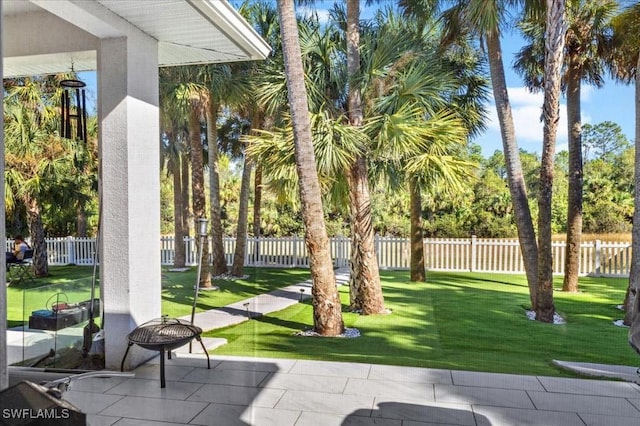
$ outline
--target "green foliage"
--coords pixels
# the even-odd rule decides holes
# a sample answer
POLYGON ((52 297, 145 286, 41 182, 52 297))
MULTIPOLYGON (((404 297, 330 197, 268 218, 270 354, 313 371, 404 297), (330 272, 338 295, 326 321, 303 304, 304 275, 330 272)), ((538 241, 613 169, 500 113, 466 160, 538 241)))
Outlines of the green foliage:
POLYGON ((11 79, 4 81, 6 95, 4 100, 5 142, 5 202, 7 209, 7 232, 11 234, 26 233, 27 218, 26 203, 34 214, 39 214, 47 236, 64 236, 78 234, 78 212, 84 212, 90 227, 96 223, 97 166, 96 117, 88 117, 88 133, 89 139, 86 143, 60 138, 58 134, 60 119, 57 111, 62 91, 57 83, 70 75, 61 74, 52 76, 11 79), (39 211, 34 210, 37 204, 39 211))
POLYGON ((621 128, 618 124, 608 121, 594 125, 587 123, 582 126, 583 156, 584 160, 595 159, 612 159, 623 151, 629 148, 631 144, 627 138, 622 132, 621 128))
MULTIPOLYGON (((629 177, 628 173, 620 172, 614 163, 601 159, 597 159, 585 164, 584 199, 584 214, 583 227, 585 232, 602 233, 627 232, 631 230, 633 211, 633 193, 629 190, 633 181, 622 179, 625 175, 629 177)), ((625 164, 624 160, 620 161, 619 165, 625 164)))

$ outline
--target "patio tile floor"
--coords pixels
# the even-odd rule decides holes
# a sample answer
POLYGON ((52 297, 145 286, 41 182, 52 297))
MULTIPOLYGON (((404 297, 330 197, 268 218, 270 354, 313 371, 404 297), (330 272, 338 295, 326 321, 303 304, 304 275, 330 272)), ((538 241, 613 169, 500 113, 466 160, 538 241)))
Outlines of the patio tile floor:
POLYGON ((640 386, 623 382, 509 375, 426 369, 394 366, 388 379, 382 379, 379 373, 382 366, 354 363, 351 371, 358 377, 341 377, 334 374, 337 370, 344 371, 351 364, 301 360, 212 356, 212 369, 207 371, 205 357, 176 355, 166 363, 176 371, 190 369, 189 374, 168 376, 166 389, 161 389, 158 376, 150 368, 157 367, 157 358, 135 370, 136 378, 101 379, 97 378, 80 381, 65 394, 66 399, 88 414, 89 425, 146 425, 150 426, 177 425, 319 425, 391 425, 398 426, 453 425, 557 426, 640 425, 640 386), (412 375, 421 377, 421 382, 410 382, 405 379, 412 375), (443 384, 443 374, 454 378, 453 383, 443 384), (505 389, 505 383, 515 385, 518 389, 505 389), (457 384, 455 377, 468 377, 457 384), (298 374, 302 368, 307 374, 298 374))

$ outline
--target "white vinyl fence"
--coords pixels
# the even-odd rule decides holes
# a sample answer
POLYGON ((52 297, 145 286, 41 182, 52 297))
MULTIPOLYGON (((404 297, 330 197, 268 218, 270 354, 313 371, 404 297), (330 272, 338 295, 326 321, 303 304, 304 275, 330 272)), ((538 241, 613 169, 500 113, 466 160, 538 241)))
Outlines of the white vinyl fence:
MULTIPOLYGON (((474 237, 451 239, 446 238, 424 239, 426 266, 427 270, 506 273, 525 274, 518 239, 483 239, 474 237)), ((278 238, 248 238, 244 265, 249 266, 296 267, 309 267, 309 261, 303 237, 282 237, 278 238)), ((580 257, 580 274, 596 276, 628 276, 631 262, 631 243, 605 242, 599 241, 582 243, 580 257)), ((63 265, 70 264, 89 265, 93 264, 95 242, 93 238, 66 237, 47 239, 47 249, 50 265, 63 265)), ((408 238, 376 237, 375 242, 380 269, 409 269, 410 243, 408 238)), ((331 253, 336 267, 348 267, 351 248, 350 238, 337 237, 330 240, 331 253)), ((174 237, 161 237, 161 264, 174 265, 174 237)), ((565 242, 554 242, 553 247, 553 266, 555 274, 563 274, 565 251, 565 242)), ((194 238, 185 238, 187 265, 196 265, 196 246, 194 238)), ((227 262, 231 266, 235 245, 235 238, 223 238, 227 262)), ((7 241, 7 250, 11 249, 13 241, 7 241)))

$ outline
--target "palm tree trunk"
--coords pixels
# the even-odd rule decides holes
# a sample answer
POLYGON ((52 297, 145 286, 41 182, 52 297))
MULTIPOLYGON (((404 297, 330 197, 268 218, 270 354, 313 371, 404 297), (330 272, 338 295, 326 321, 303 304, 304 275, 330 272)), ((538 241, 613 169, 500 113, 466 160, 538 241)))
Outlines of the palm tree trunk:
MULTIPOLYGON (((190 156, 185 154, 181 155, 181 185, 182 195, 181 193, 182 201, 181 222, 182 232, 184 236, 188 236, 191 222, 190 209, 190 156)), ((175 242, 184 246, 185 254, 187 249, 183 238, 180 242, 175 242)), ((186 253, 185 258, 186 260, 186 253)))
POLYGON ((544 121, 543 136, 543 146, 541 158, 538 223, 538 287, 536 311, 536 320, 543 322, 553 322, 555 310, 553 298, 553 266, 552 243, 552 208, 551 203, 552 197, 554 162, 556 139, 559 116, 559 102, 561 91, 561 70, 563 62, 563 53, 565 37, 564 0, 547 0, 545 40, 545 56, 543 117, 544 121))
POLYGON ((338 294, 324 218, 321 194, 312 140, 307 98, 294 4, 294 0, 277 0, 278 7, 289 102, 293 125, 296 166, 299 182, 302 214, 305 226, 305 240, 309 254, 312 283, 312 297, 314 324, 315 332, 325 336, 338 336, 345 330, 341 312, 341 304, 338 294))
POLYGON ((262 166, 257 163, 254 176, 254 192, 253 215, 253 235, 255 240, 254 251, 254 257, 256 261, 260 261, 259 240, 261 233, 261 210, 262 188, 262 166))
POLYGON ((236 244, 233 261, 231 274, 240 278, 243 274, 243 269, 246 251, 249 200, 252 166, 252 161, 245 155, 244 167, 242 177, 239 204, 239 210, 236 237, 236 244))
POLYGON ((569 163, 567 228, 563 291, 568 292, 578 292, 578 284, 580 249, 582 229, 583 181, 583 168, 581 131, 581 104, 580 77, 577 68, 570 65, 567 75, 567 91, 566 95, 567 101, 568 139, 569 163))
MULTIPOLYGON (((358 155, 351 167, 349 173, 349 186, 352 217, 351 223, 352 235, 351 270, 350 280, 351 304, 350 309, 360 312, 365 315, 385 313, 384 300, 381 287, 377 257, 375 252, 374 237, 371 214, 371 200, 368 179, 368 169, 365 155, 358 155)), ((360 0, 347 0, 347 66, 349 78, 348 109, 349 121, 352 126, 357 127, 363 126, 363 108, 361 94, 358 86, 355 82, 360 72, 359 12, 360 0)))
MULTIPOLYGON (((197 219, 206 217, 206 205, 204 185, 204 172, 202 148, 200 125, 200 107, 198 102, 192 100, 192 107, 189 116, 189 135, 191 147, 192 183, 192 199, 194 219, 195 223, 194 228, 198 233, 197 219)), ((200 288, 211 288, 211 277, 209 263, 209 244, 206 240, 202 249, 202 262, 201 275, 199 285, 200 288)), ((199 245, 200 238, 195 238, 199 245)))
POLYGON ((418 186, 414 180, 410 180, 409 184, 410 200, 410 233, 411 243, 410 266, 410 280, 416 282, 426 282, 425 262, 424 251, 424 242, 422 228, 421 194, 418 186))
POLYGON ((352 214, 351 223, 352 235, 350 291, 351 305, 349 309, 360 312, 364 315, 385 313, 384 300, 381 289, 378 264, 377 260, 371 215, 371 204, 368 183, 368 175, 365 158, 359 157, 351 168, 349 176, 349 189, 352 214))
POLYGON ((87 237, 87 218, 86 214, 85 203, 81 200, 78 204, 76 213, 77 227, 77 236, 82 237, 87 237))
POLYGON ((210 206, 212 247, 212 273, 216 276, 224 274, 228 271, 223 242, 223 234, 221 212, 219 175, 218 168, 217 122, 219 106, 215 102, 211 102, 207 111, 207 135, 209 154, 209 159, 210 206))
POLYGON ((531 213, 529 208, 526 187, 516 139, 511 108, 508 96, 498 30, 494 30, 486 35, 487 46, 491 78, 503 145, 508 182, 514 210, 515 219, 522 256, 527 278, 532 309, 536 309, 537 301, 538 273, 538 252, 536 238, 531 213))
POLYGON ((636 71, 640 69, 640 53, 637 58, 637 64, 635 76, 635 146, 634 187, 634 208, 632 234, 632 262, 629 281, 629 288, 626 295, 624 305, 626 311, 624 321, 625 325, 631 325, 633 322, 638 320, 638 314, 640 310, 640 276, 637 271, 640 270, 640 73, 636 71))
POLYGON ((41 213, 41 209, 37 199, 29 197, 25 197, 24 201, 27 212, 28 225, 31 237, 32 249, 34 250, 33 259, 33 263, 34 275, 38 277, 49 276, 47 247, 41 213))
POLYGON ((169 159, 170 171, 172 173, 173 183, 174 220, 174 267, 184 267, 186 263, 186 254, 184 242, 185 233, 182 221, 182 214, 183 208, 182 201, 182 186, 179 153, 169 159))

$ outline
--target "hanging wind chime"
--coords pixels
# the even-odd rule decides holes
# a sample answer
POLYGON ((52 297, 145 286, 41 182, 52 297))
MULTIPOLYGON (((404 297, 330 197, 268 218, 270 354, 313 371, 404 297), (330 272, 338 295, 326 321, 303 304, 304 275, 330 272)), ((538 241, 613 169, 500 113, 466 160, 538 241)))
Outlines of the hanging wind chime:
POLYGON ((87 123, 86 100, 85 90, 86 84, 78 79, 68 79, 60 81, 60 86, 63 88, 61 100, 61 122, 60 135, 65 138, 70 139, 76 139, 86 143, 87 139, 87 123))

